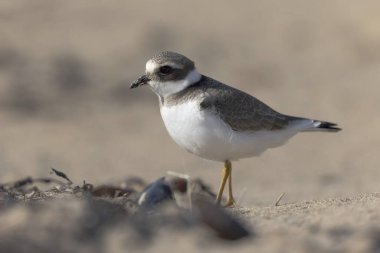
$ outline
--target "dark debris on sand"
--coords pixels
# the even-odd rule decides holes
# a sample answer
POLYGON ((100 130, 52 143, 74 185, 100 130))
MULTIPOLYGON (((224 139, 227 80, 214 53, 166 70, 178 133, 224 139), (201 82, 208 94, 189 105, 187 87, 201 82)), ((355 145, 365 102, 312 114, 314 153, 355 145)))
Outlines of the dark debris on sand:
POLYGON ((122 247, 126 249, 145 247, 154 244, 155 240, 166 233, 181 233, 185 236, 192 231, 202 230, 199 241, 204 240, 205 234, 209 241, 235 240, 247 237, 253 238, 253 232, 248 230, 238 219, 227 210, 214 204, 214 193, 200 180, 186 180, 175 176, 161 178, 147 185, 141 178, 129 178, 117 184, 104 184, 95 186, 85 182, 80 185, 75 185, 66 174, 56 169, 52 169, 52 174, 58 177, 38 178, 27 177, 14 182, 0 184, 0 252, 111 252, 115 246, 112 242, 115 238, 122 238, 123 243, 122 247))

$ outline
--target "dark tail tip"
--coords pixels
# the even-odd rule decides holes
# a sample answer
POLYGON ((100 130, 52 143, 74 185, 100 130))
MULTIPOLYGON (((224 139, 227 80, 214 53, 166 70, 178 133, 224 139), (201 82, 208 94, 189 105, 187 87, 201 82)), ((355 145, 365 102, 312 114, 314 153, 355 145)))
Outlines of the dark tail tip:
POLYGON ((316 124, 316 128, 320 129, 320 130, 332 132, 337 132, 342 130, 341 128, 337 127, 337 124, 329 122, 323 121, 315 121, 316 124))

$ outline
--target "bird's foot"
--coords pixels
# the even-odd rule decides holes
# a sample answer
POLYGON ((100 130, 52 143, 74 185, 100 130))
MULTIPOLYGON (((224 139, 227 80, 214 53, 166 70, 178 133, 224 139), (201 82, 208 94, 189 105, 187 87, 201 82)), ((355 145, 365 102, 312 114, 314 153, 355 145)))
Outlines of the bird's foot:
POLYGON ((224 206, 224 207, 228 208, 226 207, 236 207, 237 205, 235 200, 233 199, 235 198, 229 198, 224 206))

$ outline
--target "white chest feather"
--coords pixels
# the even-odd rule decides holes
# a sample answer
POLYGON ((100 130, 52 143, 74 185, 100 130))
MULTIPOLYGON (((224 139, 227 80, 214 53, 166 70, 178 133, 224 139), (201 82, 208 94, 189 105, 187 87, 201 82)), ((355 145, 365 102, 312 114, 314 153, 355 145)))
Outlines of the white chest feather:
POLYGON ((160 108, 162 118, 169 133, 176 143, 188 151, 195 154, 203 156, 202 153, 204 153, 206 149, 212 149, 216 144, 215 142, 219 139, 223 139, 229 132, 224 131, 215 118, 207 116, 205 112, 200 110, 199 103, 200 102, 193 101, 168 107, 164 106, 160 108), (218 130, 213 130, 216 126, 218 130))

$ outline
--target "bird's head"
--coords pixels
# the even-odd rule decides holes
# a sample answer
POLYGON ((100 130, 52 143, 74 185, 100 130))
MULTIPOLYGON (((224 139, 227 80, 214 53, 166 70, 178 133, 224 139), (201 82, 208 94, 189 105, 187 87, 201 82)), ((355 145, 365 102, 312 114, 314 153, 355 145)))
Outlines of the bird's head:
POLYGON ((143 85, 148 84, 153 91, 160 96, 165 97, 178 92, 197 82, 201 79, 201 75, 197 71, 193 61, 182 55, 174 52, 165 51, 156 55, 147 61, 146 66, 146 74, 141 76, 131 84, 130 88, 136 88, 143 85))

